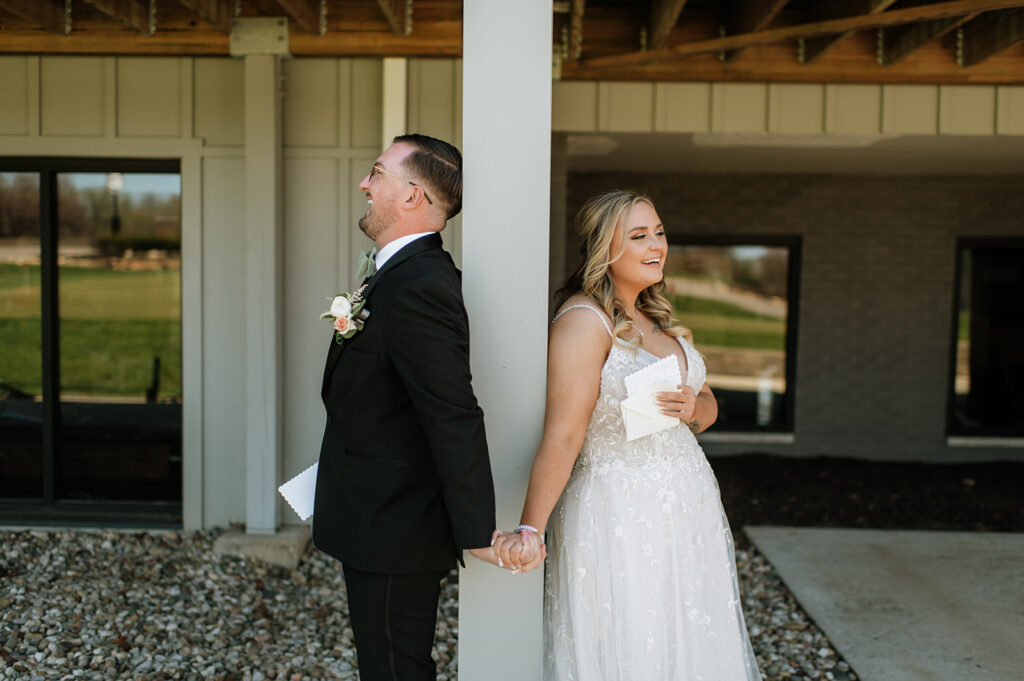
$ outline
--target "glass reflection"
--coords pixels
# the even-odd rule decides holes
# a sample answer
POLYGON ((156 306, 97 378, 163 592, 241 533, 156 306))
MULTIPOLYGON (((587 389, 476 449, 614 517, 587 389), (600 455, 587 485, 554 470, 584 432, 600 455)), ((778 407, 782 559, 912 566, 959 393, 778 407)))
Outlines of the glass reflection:
POLYGON ((41 297, 40 274, 41 250, 39 224, 39 181, 36 173, 0 173, 0 349, 0 486, 0 497, 42 498, 42 416, 41 297))
POLYGON ((732 427, 778 428, 785 424, 786 362, 786 335, 788 311, 789 247, 761 245, 718 246, 670 246, 665 271, 666 293, 674 306, 677 318, 693 332, 695 344, 707 360, 711 386, 719 403, 718 427, 723 430, 732 427))
POLYGON ((61 496, 76 499, 180 499, 181 375, 181 323, 180 180, 177 174, 66 173, 58 175, 58 278, 60 329, 61 446, 57 471, 61 496))

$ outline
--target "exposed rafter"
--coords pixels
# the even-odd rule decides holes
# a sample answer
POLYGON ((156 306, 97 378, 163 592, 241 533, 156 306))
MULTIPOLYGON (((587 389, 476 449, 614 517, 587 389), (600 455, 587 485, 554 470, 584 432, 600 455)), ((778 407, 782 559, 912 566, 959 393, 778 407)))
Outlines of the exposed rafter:
POLYGON ((156 29, 151 24, 149 6, 141 0, 83 0, 101 12, 119 21, 128 27, 143 33, 150 34, 156 29))
POLYGON ((585 11, 585 0, 571 0, 570 5, 569 37, 568 44, 568 58, 574 61, 580 59, 582 51, 583 29, 583 19, 585 11))
POLYGON ((972 66, 1024 40, 1024 9, 1013 9, 1000 12, 983 15, 966 24, 958 36, 957 59, 958 64, 963 67, 972 66))
POLYGON ((326 31, 326 16, 327 6, 325 0, 274 0, 277 5, 297 24, 313 35, 322 36, 326 31))
POLYGON ((377 0, 378 4, 383 12, 391 28, 393 34, 397 36, 409 36, 412 31, 413 7, 413 0, 377 0))
POLYGON ((956 29, 977 15, 968 14, 961 17, 953 17, 928 21, 886 29, 879 29, 879 48, 877 58, 880 65, 890 66, 905 58, 919 48, 931 41, 939 38, 956 29))
POLYGON ((65 18, 65 2, 61 0, 0 0, 0 9, 4 9, 26 20, 55 33, 65 34, 69 32, 69 23, 65 18))
POLYGON ((178 0, 181 4, 195 12, 203 19, 225 34, 230 34, 235 2, 231 0, 178 0))
MULTIPOLYGON (((789 0, 736 0, 733 4, 726 27, 727 34, 732 35, 758 32, 768 27, 782 8, 787 4, 789 0)), ((734 50, 724 53, 724 61, 731 61, 739 54, 741 50, 734 50)))
POLYGON ((687 0, 653 0, 651 9, 648 32, 648 44, 650 48, 655 49, 663 47, 668 37, 671 33, 677 22, 687 0))
MULTIPOLYGON (((831 2, 822 2, 812 3, 813 8, 808 14, 808 19, 812 21, 820 21, 839 18, 880 13, 884 11, 897 0, 838 0, 831 2)), ((812 64, 852 33, 848 31, 834 35, 801 40, 798 56, 800 62, 805 65, 812 64)))
POLYGON ((925 6, 894 10, 877 14, 870 14, 763 30, 758 32, 682 43, 660 49, 634 52, 613 56, 584 60, 579 64, 582 68, 593 70, 639 66, 664 60, 677 59, 697 54, 713 53, 797 39, 832 35, 849 31, 867 30, 900 25, 921 21, 959 16, 976 12, 1024 7, 1024 0, 955 0, 925 6))

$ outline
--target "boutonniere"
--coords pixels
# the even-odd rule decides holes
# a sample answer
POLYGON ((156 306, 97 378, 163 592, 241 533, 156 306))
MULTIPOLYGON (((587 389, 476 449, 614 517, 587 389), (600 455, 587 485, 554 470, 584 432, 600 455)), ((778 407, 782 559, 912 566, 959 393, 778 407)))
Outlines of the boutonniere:
POLYGON ((370 314, 369 310, 364 309, 365 301, 362 297, 366 284, 351 293, 340 293, 333 298, 330 309, 320 315, 319 319, 330 319, 335 330, 335 342, 340 345, 346 339, 350 338, 362 329, 370 314))

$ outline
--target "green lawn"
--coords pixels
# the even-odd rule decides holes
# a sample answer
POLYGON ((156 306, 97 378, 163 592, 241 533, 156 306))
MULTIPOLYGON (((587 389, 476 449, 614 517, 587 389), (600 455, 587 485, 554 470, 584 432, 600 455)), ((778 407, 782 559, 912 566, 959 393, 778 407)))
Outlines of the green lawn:
POLYGON ((786 324, 784 320, 757 314, 727 303, 681 295, 668 295, 674 306, 677 318, 693 331, 695 343, 699 346, 704 345, 750 349, 785 350, 786 324))
MULTIPOLYGON (((153 357, 161 358, 159 398, 181 397, 180 272, 175 270, 123 272, 99 268, 65 267, 59 269, 59 299, 61 323, 61 383, 63 392, 96 396, 142 397, 152 383, 153 357)), ((41 393, 40 267, 34 266, 0 265, 0 369, 0 383, 33 395, 41 393)))
MULTIPOLYGON (((161 364, 158 398, 177 398, 181 396, 181 360, 180 323, 176 320, 67 320, 62 324, 61 341, 61 392, 97 396, 143 397, 152 380, 153 358, 159 356, 161 364)), ((41 394, 41 334, 39 318, 0 318, 0 344, 5 350, 0 356, 0 382, 32 395, 41 394)))
MULTIPOLYGON (((62 266, 58 273, 60 314, 63 319, 140 319, 157 320, 180 319, 180 297, 181 279, 179 270, 139 271, 122 272, 107 269, 62 266)), ((25 267, 10 265, 0 265, 0 315, 7 317, 38 317, 40 313, 40 278, 38 266, 25 267)))

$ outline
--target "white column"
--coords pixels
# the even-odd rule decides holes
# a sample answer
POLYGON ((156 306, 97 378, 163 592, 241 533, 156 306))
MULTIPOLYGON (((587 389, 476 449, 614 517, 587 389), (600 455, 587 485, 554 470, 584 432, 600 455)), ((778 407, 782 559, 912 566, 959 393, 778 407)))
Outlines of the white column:
MULTIPOLYGON (((475 0, 464 3, 463 127, 464 193, 462 248, 465 296, 470 317, 473 384, 484 411, 497 497, 499 526, 509 530, 518 522, 530 468, 542 431, 547 340, 551 91, 552 1, 475 0)), ((497 681, 540 678, 542 654, 542 570, 518 576, 471 559, 460 575, 459 670, 460 679, 497 681)))
POLYGON ((407 68, 408 60, 404 58, 384 58, 383 63, 382 114, 382 149, 386 149, 391 144, 394 137, 407 133, 407 68))
POLYGON ((245 204, 246 326, 236 342, 246 352, 246 384, 240 394, 246 408, 246 528, 248 533, 267 534, 276 532, 280 517, 276 488, 280 484, 282 441, 281 365, 282 361, 282 320, 280 294, 282 287, 282 208, 280 60, 278 56, 255 54, 244 56, 245 106, 245 204))

